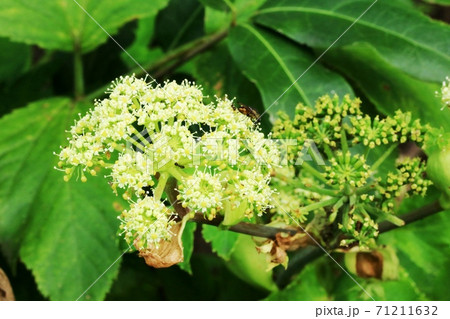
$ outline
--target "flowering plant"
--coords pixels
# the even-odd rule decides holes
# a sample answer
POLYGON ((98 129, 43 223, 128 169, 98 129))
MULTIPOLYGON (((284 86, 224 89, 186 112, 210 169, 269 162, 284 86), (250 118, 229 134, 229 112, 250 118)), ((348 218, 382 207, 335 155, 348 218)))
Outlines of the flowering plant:
MULTIPOLYGON (((361 111, 359 99, 326 95, 318 99, 313 109, 302 104, 297 105, 293 121, 282 111, 273 128, 273 140, 267 140, 252 119, 239 112, 227 98, 208 101, 199 87, 185 81, 181 85, 171 82, 155 87, 143 80, 128 76, 114 82, 106 99, 96 101, 94 109, 77 121, 70 131, 69 146, 61 149, 59 166, 65 173, 66 181, 75 175, 86 183, 88 175, 95 175, 102 168, 110 171, 111 186, 114 192, 123 189, 123 196, 131 205, 120 216, 122 233, 127 241, 141 251, 159 247, 162 242, 170 242, 174 236, 181 236, 171 229, 184 218, 194 218, 197 212, 210 222, 218 217, 223 218, 222 225, 229 227, 243 220, 253 223, 265 223, 261 216, 270 211, 272 223, 282 222, 285 227, 297 227, 310 232, 326 246, 332 247, 333 243, 327 243, 322 233, 333 231, 340 240, 337 246, 342 248, 355 246, 362 250, 377 248, 375 240, 378 234, 378 222, 386 220, 398 226, 405 223, 395 215, 396 199, 413 194, 425 195, 431 181, 425 177, 425 164, 419 157, 399 159, 392 169, 382 171, 382 165, 398 145, 410 140, 421 144, 424 140, 424 127, 408 113, 397 111, 394 116, 372 118, 361 111), (287 141, 293 141, 283 154, 278 147, 287 141), (316 158, 315 164, 309 164, 310 154, 316 158), (327 156, 325 162, 320 154, 327 156)), ((276 263, 284 263, 286 258, 278 258, 276 263)), ((268 249, 260 248, 270 255, 275 254, 268 249)))
POLYGON ((79 119, 70 131, 69 145, 61 150, 59 166, 65 173, 64 179, 67 181, 74 176, 86 183, 88 175, 96 175, 100 168, 110 170, 111 187, 116 193, 119 188, 125 190, 123 197, 130 202, 130 208, 123 211, 119 217, 122 223, 120 227, 127 241, 134 244, 139 250, 159 245, 160 241, 169 241, 174 235, 171 229, 175 222, 183 217, 174 210, 174 204, 166 192, 177 192, 176 200, 192 214, 200 211, 209 221, 221 214, 224 218, 223 225, 232 225, 246 218, 250 220, 262 215, 269 206, 269 201, 273 191, 269 186, 271 168, 278 163, 278 152, 271 141, 267 141, 253 121, 235 109, 231 100, 218 98, 208 103, 200 88, 186 81, 179 85, 172 81, 154 88, 144 80, 138 79, 133 76, 128 76, 115 81, 109 92, 109 98, 95 101, 95 107, 87 114, 79 119), (176 189, 165 190, 169 179, 176 179, 176 189))
MULTIPOLYGON (((280 219, 291 225, 310 225, 315 227, 314 232, 319 234, 331 224, 336 223, 341 235, 336 236, 341 239, 338 246, 345 247, 357 245, 359 249, 366 250, 376 248, 375 238, 378 234, 378 222, 386 220, 400 227, 405 223, 395 215, 398 198, 416 194, 424 196, 432 182, 425 177, 426 164, 418 157, 397 159, 396 165, 385 170, 381 166, 400 143, 404 143, 409 140, 420 144, 424 142, 425 127, 421 125, 419 120, 412 120, 410 113, 398 111, 394 115, 382 119, 377 116, 373 118, 363 113, 360 108, 361 101, 345 96, 341 101, 338 96, 331 97, 327 95, 318 99, 313 109, 300 103, 295 110, 295 116, 292 121, 285 113, 280 113, 274 128, 274 137, 297 141, 296 145, 288 149, 287 155, 291 163, 301 163, 301 167, 293 165, 283 171, 275 171, 273 182, 281 191, 275 197, 275 219, 280 219), (316 158, 312 166, 305 158, 316 158), (316 157, 325 153, 326 161, 316 157), (317 220, 322 220, 321 227, 317 229, 317 220), (310 212, 314 212, 313 220, 307 216, 310 212)), ((323 245, 335 245, 324 240, 320 235, 323 245)))
POLYGON ((377 300, 404 299, 441 299, 447 296, 450 217, 444 210, 450 209, 450 107, 450 30, 444 1, 330 0, 227 0, 223 1, 189 0, 60 0, 56 1, 0 0, 0 147, 0 265, 9 279, 17 299, 86 300, 121 299, 214 299, 351 300, 372 297, 377 300), (349 283, 344 264, 364 289, 360 295, 349 283), (177 264, 169 270, 147 269, 138 256, 144 257, 147 264, 161 268, 177 264))

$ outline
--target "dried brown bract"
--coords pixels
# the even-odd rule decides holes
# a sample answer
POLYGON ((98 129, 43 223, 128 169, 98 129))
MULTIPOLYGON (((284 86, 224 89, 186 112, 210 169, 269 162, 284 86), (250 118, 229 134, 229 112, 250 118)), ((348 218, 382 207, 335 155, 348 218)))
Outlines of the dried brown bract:
POLYGON ((180 222, 172 226, 171 230, 174 234, 174 237, 169 241, 161 241, 158 247, 151 245, 152 247, 145 249, 140 250, 139 256, 144 258, 147 265, 157 268, 166 268, 181 262, 184 260, 183 253, 183 247, 181 238, 184 228, 184 223, 180 222))

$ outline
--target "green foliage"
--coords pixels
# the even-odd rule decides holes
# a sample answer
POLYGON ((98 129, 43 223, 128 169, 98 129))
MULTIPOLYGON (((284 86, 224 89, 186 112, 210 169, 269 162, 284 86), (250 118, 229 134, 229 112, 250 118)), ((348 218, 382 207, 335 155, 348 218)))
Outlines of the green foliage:
POLYGON ((216 227, 208 225, 203 225, 202 230, 202 234, 205 241, 211 244, 213 252, 217 253, 217 255, 226 260, 230 260, 229 259, 235 247, 236 242, 238 239, 238 234, 236 233, 224 230, 221 230, 216 227))
POLYGON ((441 81, 450 71, 450 61, 448 41, 450 34, 450 27, 441 23, 432 21, 418 12, 405 7, 396 1, 388 0, 380 0, 375 3, 369 0, 361 0, 357 1, 347 0, 337 2, 332 0, 319 1, 309 0, 299 2, 295 0, 273 1, 267 2, 259 12, 256 21, 277 31, 300 43, 305 44, 317 49, 326 49, 354 22, 353 26, 336 43, 333 47, 339 47, 359 42, 368 42, 376 48, 385 61, 406 73, 427 81, 441 81), (373 4, 374 4, 358 21, 354 21, 373 4))
MULTIPOLYGON (((84 106, 72 105, 68 98, 54 98, 33 103, 4 117, 0 121, 0 238, 3 250, 13 261, 19 256, 33 273, 41 292, 54 300, 75 300, 120 254, 116 237, 118 223, 112 204, 121 205, 100 176, 88 187, 76 181, 61 185, 61 174, 53 169, 57 160, 53 153, 65 138, 64 132, 77 112, 84 110, 84 106)), ((94 286, 84 298, 99 300, 103 299, 118 271, 117 264, 94 286)))
MULTIPOLYGON (((36 44, 43 48, 50 49, 57 49, 67 51, 71 51, 78 45, 84 53, 90 51, 107 40, 108 36, 102 29, 87 16, 75 1, 69 0, 56 1, 48 0, 37 2, 30 0, 21 1, 5 0, 0 3, 0 35, 9 37, 13 40, 31 44, 36 44)), ((122 0, 113 2, 105 0, 79 0, 79 5, 85 10, 110 34, 115 34, 120 26, 133 19, 151 16, 165 5, 166 0, 156 0, 151 2, 144 0, 122 0)))
POLYGON ((299 81, 293 84, 302 73, 313 63, 314 57, 297 46, 266 31, 248 24, 244 24, 233 29, 228 44, 234 59, 245 75, 256 84, 261 94, 265 107, 273 114, 282 109, 292 115, 293 106, 300 102, 310 105, 325 92, 335 92, 339 94, 352 93, 352 90, 342 77, 320 66, 316 66, 299 81), (291 89, 281 96, 281 94, 292 85, 291 89))
POLYGON ((193 222, 189 222, 191 223, 186 223, 182 236, 183 249, 183 253, 184 261, 178 264, 179 267, 184 270, 190 274, 192 274, 192 271, 190 261, 194 248, 194 234, 197 227, 197 224, 193 222))
POLYGON ((127 55, 130 54, 139 64, 145 64, 149 61, 153 61, 162 56, 163 54, 160 48, 151 49, 148 47, 152 40, 154 36, 154 21, 156 14, 155 12, 155 16, 145 18, 138 20, 138 25, 135 32, 135 38, 132 44, 126 49, 128 53, 122 52, 122 60, 127 64, 129 68, 135 68, 135 62, 127 55))
POLYGON ((381 235, 381 243, 388 243, 396 248, 400 263, 406 272, 408 277, 425 297, 430 300, 448 300, 448 285, 445 284, 448 280, 448 271, 450 264, 450 260, 445 257, 450 255, 450 237, 443 235, 450 226, 449 210, 447 210, 416 223, 407 226, 392 232, 381 235))
POLYGON ((193 40, 203 35, 203 17, 204 7, 196 0, 171 0, 168 6, 158 14, 155 32, 156 42, 162 47, 164 51, 170 51, 181 45, 193 40))
POLYGON ((405 111, 411 111, 415 118, 419 118, 438 127, 442 126, 449 130, 450 112, 442 112, 440 100, 436 98, 436 92, 439 88, 440 84, 417 79, 397 69, 385 61, 377 50, 370 43, 355 43, 332 51, 325 58, 327 62, 343 72, 355 85, 356 88, 362 91, 369 100, 375 105, 378 110, 384 114, 392 114, 394 110, 391 106, 395 105, 405 111), (366 62, 370 60, 370 64, 366 62))
MULTIPOLYGON (((413 118, 441 129, 443 139, 450 131, 450 108, 444 107, 436 94, 446 76, 450 75, 450 26, 424 15, 431 9, 450 5, 449 0, 426 0, 419 7, 411 0, 378 0, 364 15, 360 16, 372 4, 373 0, 229 0, 225 1, 197 0, 78 0, 79 4, 97 21, 98 25, 72 0, 2 0, 0 4, 0 177, 0 265, 9 275, 14 288, 22 298, 48 298, 52 300, 75 300, 86 290, 83 300, 191 299, 341 300, 369 300, 368 296, 327 257, 309 263, 284 290, 277 290, 268 267, 268 256, 258 252, 251 237, 204 224, 201 233, 207 245, 197 238, 196 223, 188 222, 183 234, 184 262, 168 269, 150 269, 134 254, 120 255, 129 248, 118 235, 118 216, 125 207, 122 198, 114 195, 101 172, 84 184, 76 174, 67 184, 55 168, 60 145, 66 145, 66 130, 91 107, 94 98, 100 98, 114 77, 124 73, 144 73, 106 34, 105 30, 160 82, 187 78, 204 86, 204 95, 233 98, 266 114, 261 121, 263 132, 270 132, 280 110, 293 117, 298 102, 310 107, 318 97, 327 94, 359 96, 372 117, 394 116, 398 110, 411 113, 413 118), (80 91, 74 94, 74 82, 84 85, 87 97, 80 91), (82 63, 76 75, 74 71, 74 54, 82 63), (42 296, 38 296, 32 278, 42 296)), ((377 244, 391 246, 399 260, 398 280, 356 279, 376 300, 448 300, 449 238, 446 233, 450 225, 449 210, 400 229, 381 234, 377 244)), ((436 187, 427 197, 403 199, 398 210, 403 213, 436 199, 446 192, 448 157, 441 147, 425 148, 432 167, 428 172, 436 187)), ((394 170, 399 151, 392 151, 376 174, 384 175, 394 170)), ((371 150, 367 163, 371 165, 386 152, 385 148, 371 150)), ((291 204, 312 199, 295 194, 291 204)), ((343 265, 343 254, 334 253, 334 257, 343 265)), ((246 222, 268 222, 252 216, 246 222)), ((354 146, 353 153, 361 152, 362 146, 354 146)), ((311 221, 312 213, 300 221, 311 221)), ((316 218, 314 224, 324 222, 316 218)))
POLYGON ((293 300, 291 301, 300 300, 305 300, 324 301, 329 300, 326 289, 322 284, 322 277, 321 268, 317 267, 317 263, 306 266, 303 270, 300 275, 295 278, 285 289, 271 293, 265 300, 276 300, 280 301, 293 300))
POLYGON ((230 256, 230 262, 226 264, 230 270, 239 278, 256 287, 269 291, 276 291, 277 287, 272 279, 273 270, 269 269, 269 263, 266 255, 257 251, 255 242, 253 241, 251 237, 245 235, 239 234, 234 246, 234 250, 230 256))
POLYGON ((18 76, 29 68, 31 55, 31 51, 29 47, 23 44, 17 43, 12 42, 5 38, 0 38, 0 61, 11 61, 11 63, 5 63, 0 65, 0 81, 10 81, 18 76))

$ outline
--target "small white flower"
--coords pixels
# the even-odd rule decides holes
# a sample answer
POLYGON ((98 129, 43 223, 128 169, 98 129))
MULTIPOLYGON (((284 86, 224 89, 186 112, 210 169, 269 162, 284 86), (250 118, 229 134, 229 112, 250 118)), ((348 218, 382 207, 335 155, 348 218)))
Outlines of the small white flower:
POLYGON ((197 171, 195 174, 183 180, 180 186, 180 199, 182 202, 183 206, 188 207, 193 210, 201 212, 208 216, 212 215, 212 219, 215 215, 217 210, 223 207, 222 199, 223 200, 224 189, 222 184, 223 182, 219 174, 214 175, 210 173, 197 171))
POLYGON ((241 171, 239 175, 237 184, 238 194, 243 198, 247 199, 248 203, 256 210, 258 215, 262 215, 269 206, 269 202, 273 192, 269 185, 270 179, 270 175, 264 174, 259 170, 255 169, 241 171))
POLYGON ((122 223, 120 227, 122 230, 126 240, 130 244, 136 241, 138 248, 145 248, 152 244, 157 247, 159 242, 162 240, 170 240, 173 235, 170 229, 175 222, 173 219, 174 214, 159 200, 156 200, 152 197, 147 197, 132 204, 129 210, 125 210, 119 218, 122 223))
POLYGON ((152 176, 156 173, 152 171, 152 164, 145 154, 137 152, 132 153, 127 153, 120 155, 118 159, 112 167, 111 177, 116 185, 121 188, 130 188, 134 190, 138 196, 144 193, 143 188, 153 184, 152 176))

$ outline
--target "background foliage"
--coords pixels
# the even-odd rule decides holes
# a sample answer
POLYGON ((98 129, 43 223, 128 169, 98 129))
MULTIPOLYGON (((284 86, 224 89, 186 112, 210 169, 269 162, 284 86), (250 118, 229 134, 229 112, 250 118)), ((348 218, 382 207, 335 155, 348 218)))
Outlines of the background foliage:
MULTIPOLYGON (((439 19, 448 19, 450 1, 379 0, 350 29, 346 30, 374 1, 368 0, 223 0, 119 0, 78 0, 79 4, 97 21, 99 26, 72 0, 15 1, 1 0, 0 5, 0 176, 0 266, 7 272, 18 299, 76 300, 127 248, 116 235, 118 226, 117 216, 124 202, 114 196, 102 177, 94 178, 87 185, 76 181, 64 183, 61 175, 53 169, 58 158, 52 154, 65 142, 65 131, 79 114, 85 112, 95 98, 101 97, 106 85, 117 76, 128 73, 144 74, 139 64, 159 80, 188 78, 202 85, 206 94, 228 95, 265 113, 262 122, 264 131, 270 131, 270 121, 280 109, 292 114, 298 101, 311 106, 316 98, 326 93, 349 94, 362 97, 366 110, 374 114, 392 114, 398 108, 412 112, 414 117, 450 131, 450 112, 443 110, 435 94, 446 75, 450 75, 450 27, 439 19), (105 29, 131 55, 133 59, 105 34, 105 29), (345 31, 344 37, 333 43, 345 31)), ((183 239, 185 246, 185 262, 178 267, 157 270, 148 268, 136 255, 126 254, 105 273, 82 299, 141 300, 240 300, 255 299, 286 300, 351 300, 368 298, 328 257, 322 257, 307 265, 285 290, 276 291, 270 274, 253 266, 256 256, 245 247, 249 237, 206 226, 189 223, 183 239)), ((378 300, 421 299, 448 299, 450 241, 446 232, 450 224, 449 215, 443 212, 416 223, 382 235, 380 241, 395 248, 400 261, 399 281, 357 280, 378 300)), ((402 204, 403 212, 434 200, 433 195, 424 200, 413 199, 402 204)))

